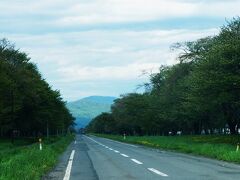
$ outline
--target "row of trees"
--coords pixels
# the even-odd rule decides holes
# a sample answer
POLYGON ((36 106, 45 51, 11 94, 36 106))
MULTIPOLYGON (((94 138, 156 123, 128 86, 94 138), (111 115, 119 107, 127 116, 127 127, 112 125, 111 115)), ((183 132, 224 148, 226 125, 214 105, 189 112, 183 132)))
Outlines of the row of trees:
POLYGON ((201 132, 210 133, 217 131, 230 130, 231 134, 237 134, 240 127, 240 18, 235 18, 225 26, 221 28, 220 32, 217 36, 203 38, 196 41, 176 44, 171 48, 181 50, 181 54, 179 54, 179 63, 172 66, 161 66, 159 73, 150 75, 150 82, 145 85, 147 90, 142 94, 135 93, 124 95, 113 104, 111 109, 111 113, 104 113, 95 118, 88 126, 87 130, 91 132, 104 133, 122 133, 145 135, 167 134, 171 132, 174 134, 179 131, 188 134, 200 134, 201 132))
POLYGON ((52 90, 48 83, 42 78, 35 64, 31 63, 29 58, 26 53, 22 52, 17 49, 7 39, 2 39, 0 42, 0 136, 10 136, 14 133, 19 135, 28 136, 43 134, 56 134, 67 130, 74 123, 74 119, 67 109, 60 95, 59 91, 52 90))

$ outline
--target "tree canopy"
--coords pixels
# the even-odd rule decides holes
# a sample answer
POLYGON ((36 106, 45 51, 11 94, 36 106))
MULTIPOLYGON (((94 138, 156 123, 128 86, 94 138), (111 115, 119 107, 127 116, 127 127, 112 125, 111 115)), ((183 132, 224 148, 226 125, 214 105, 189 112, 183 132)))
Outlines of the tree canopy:
MULTIPOLYGON (((166 134, 172 133, 175 134, 179 131, 186 134, 199 134, 204 131, 206 133, 212 133, 217 131, 220 133, 225 133, 229 130, 231 134, 237 134, 240 127, 240 17, 234 19, 226 25, 222 27, 219 34, 212 37, 207 37, 191 42, 173 44, 172 48, 181 50, 179 57, 179 63, 171 66, 161 66, 159 72, 150 76, 150 91, 140 94, 127 94, 116 100, 112 106, 111 117, 112 126, 107 128, 107 131, 100 131, 103 133, 123 133, 143 135, 166 134)), ((99 125, 102 126, 110 121, 108 117, 101 116, 101 124, 97 117, 88 125, 87 130, 91 132, 98 132, 99 125)))
POLYGON ((42 77, 35 64, 33 64, 27 54, 15 48, 15 46, 5 39, 1 39, 0 42, 0 136, 11 136, 13 131, 16 131, 24 136, 30 136, 42 134, 55 134, 59 131, 60 132, 66 131, 74 123, 74 119, 66 107, 65 103, 62 99, 59 91, 53 90, 50 86, 42 77))

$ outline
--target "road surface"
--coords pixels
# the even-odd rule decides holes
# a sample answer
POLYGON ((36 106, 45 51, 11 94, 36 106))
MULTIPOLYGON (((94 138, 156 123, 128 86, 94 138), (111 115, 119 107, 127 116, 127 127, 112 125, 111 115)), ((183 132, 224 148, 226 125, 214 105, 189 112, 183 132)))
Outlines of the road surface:
POLYGON ((158 180, 160 179, 167 180, 236 180, 240 179, 240 166, 233 164, 215 160, 176 153, 147 148, 118 142, 99 137, 78 135, 75 140, 68 148, 60 162, 53 172, 52 171, 46 179, 83 180, 158 180))

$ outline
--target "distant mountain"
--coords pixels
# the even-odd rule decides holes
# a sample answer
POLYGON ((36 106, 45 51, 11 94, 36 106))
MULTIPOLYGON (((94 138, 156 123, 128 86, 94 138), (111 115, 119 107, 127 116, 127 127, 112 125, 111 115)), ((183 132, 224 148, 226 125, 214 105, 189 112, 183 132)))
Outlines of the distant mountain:
POLYGON ((76 123, 78 128, 81 127, 85 127, 91 120, 91 119, 95 117, 103 112, 109 112, 114 100, 116 99, 116 97, 104 96, 90 96, 76 101, 67 103, 67 106, 70 111, 76 119, 76 123))

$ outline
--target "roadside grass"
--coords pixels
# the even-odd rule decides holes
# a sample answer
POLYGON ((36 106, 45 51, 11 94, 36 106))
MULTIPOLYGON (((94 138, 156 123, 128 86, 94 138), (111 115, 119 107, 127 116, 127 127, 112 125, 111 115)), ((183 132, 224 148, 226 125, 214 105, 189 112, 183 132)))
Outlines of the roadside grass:
POLYGON ((240 142, 240 136, 220 135, 214 135, 182 136, 127 136, 124 141, 123 136, 116 135, 96 134, 92 134, 94 135, 115 140, 124 142, 138 144, 150 147, 156 148, 176 151, 180 152, 203 156, 215 159, 231 162, 238 163, 240 164, 240 149, 236 152, 237 143, 240 142))
POLYGON ((48 139, 43 139, 43 150, 40 152, 38 143, 30 143, 34 141, 33 139, 23 139, 15 141, 12 145, 10 140, 0 140, 0 180, 38 180, 53 167, 57 162, 58 157, 66 148, 73 139, 75 137, 72 135, 61 137, 52 137, 48 139))

